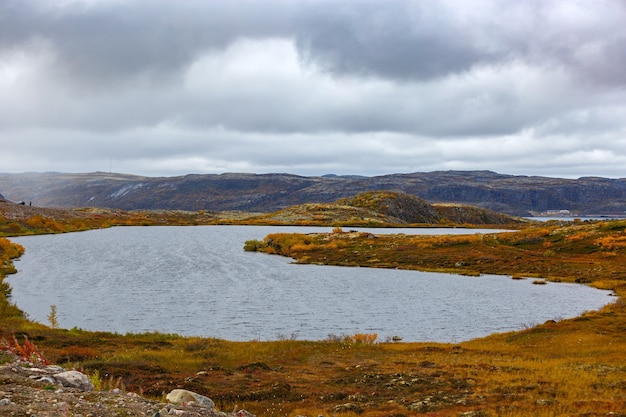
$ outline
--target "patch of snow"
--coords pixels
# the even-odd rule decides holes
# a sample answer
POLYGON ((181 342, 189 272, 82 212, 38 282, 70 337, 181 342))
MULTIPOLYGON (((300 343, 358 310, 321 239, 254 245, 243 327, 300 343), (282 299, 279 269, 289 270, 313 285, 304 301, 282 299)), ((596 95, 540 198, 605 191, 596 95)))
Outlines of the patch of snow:
POLYGON ((118 198, 122 197, 126 195, 132 191, 142 188, 144 185, 143 183, 139 183, 131 185, 126 185, 110 195, 111 198, 118 198))

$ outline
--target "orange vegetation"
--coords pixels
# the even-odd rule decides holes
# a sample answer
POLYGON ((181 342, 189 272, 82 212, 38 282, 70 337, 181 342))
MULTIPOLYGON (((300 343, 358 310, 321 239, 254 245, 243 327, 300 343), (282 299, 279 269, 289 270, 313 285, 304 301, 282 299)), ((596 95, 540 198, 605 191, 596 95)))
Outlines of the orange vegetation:
POLYGON ((616 286, 626 283, 626 266, 624 260, 626 253, 626 221, 602 221, 604 222, 552 223, 527 228, 516 232, 437 236, 377 235, 356 232, 312 234, 270 234, 261 242, 246 244, 258 250, 292 257, 302 263, 310 263, 351 266, 390 267, 395 268, 453 272, 474 275, 483 273, 545 278, 549 280, 583 283, 614 281, 616 286))
MULTIPOLYGON (((159 399, 172 387, 188 388, 211 397, 221 409, 229 410, 236 404, 260 416, 468 416, 625 416, 626 400, 626 307, 622 301, 626 278, 624 234, 626 221, 554 223, 510 233, 444 237, 384 236, 338 230, 332 233, 311 235, 275 234, 260 242, 246 242, 246 248, 291 256, 300 262, 455 271, 468 274, 493 273, 585 283, 614 291, 620 297, 600 311, 586 313, 577 318, 550 322, 518 332, 510 332, 455 344, 379 342, 377 335, 359 334, 315 342, 291 340, 235 342, 206 338, 189 338, 160 334, 123 335, 51 328, 6 313, 10 303, 0 294, 5 310, 0 311, 0 338, 9 339, 14 332, 21 341, 25 335, 46 353, 47 360, 86 370, 89 374, 116 381, 116 385, 159 399)), ((13 271, 10 260, 21 253, 20 248, 0 239, 3 274, 13 271)))

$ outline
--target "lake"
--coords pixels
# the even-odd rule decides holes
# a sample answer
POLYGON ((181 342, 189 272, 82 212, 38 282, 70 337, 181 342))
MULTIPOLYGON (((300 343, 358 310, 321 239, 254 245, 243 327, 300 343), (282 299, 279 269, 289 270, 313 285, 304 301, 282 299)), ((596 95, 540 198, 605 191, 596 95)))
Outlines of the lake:
MULTIPOLYGON (((121 227, 76 233, 11 238, 26 247, 26 254, 15 262, 19 272, 7 279, 13 289, 12 300, 35 321, 46 323, 51 306, 56 305, 59 326, 124 333, 157 332, 245 341, 283 339, 318 340, 357 333, 377 333, 380 341, 398 335, 405 341, 427 341, 456 342, 578 315, 587 310, 595 310, 612 301, 607 292, 576 284, 554 283, 533 286, 531 279, 514 280, 509 277, 488 275, 477 277, 385 269, 357 268, 293 264, 290 258, 242 251, 244 241, 251 239, 261 239, 269 233, 298 231, 305 233, 332 230, 326 228, 245 226, 188 226, 184 227, 121 227)), ((374 233, 404 233, 409 234, 478 233, 475 229, 369 229, 374 233)))

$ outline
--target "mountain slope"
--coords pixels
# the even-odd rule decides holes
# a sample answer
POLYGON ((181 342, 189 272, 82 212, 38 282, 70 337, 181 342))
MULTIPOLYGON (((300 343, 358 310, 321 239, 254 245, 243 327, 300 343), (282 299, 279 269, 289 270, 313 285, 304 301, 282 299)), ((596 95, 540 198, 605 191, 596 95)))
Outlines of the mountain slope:
POLYGON ((626 210, 626 179, 612 179, 591 177, 572 179, 504 175, 488 171, 440 171, 425 173, 397 174, 373 177, 343 176, 308 177, 286 174, 251 174, 191 175, 175 177, 147 177, 97 172, 80 174, 48 173, 0 174, 0 188, 7 200, 32 202, 38 206, 75 207, 93 206, 126 209, 172 209, 220 211, 235 210, 258 212, 271 212, 295 205, 316 202, 331 202, 367 191, 383 190, 401 192, 424 199, 431 203, 459 203, 477 206, 512 215, 523 215, 550 210, 568 210, 576 214, 624 214, 626 210))

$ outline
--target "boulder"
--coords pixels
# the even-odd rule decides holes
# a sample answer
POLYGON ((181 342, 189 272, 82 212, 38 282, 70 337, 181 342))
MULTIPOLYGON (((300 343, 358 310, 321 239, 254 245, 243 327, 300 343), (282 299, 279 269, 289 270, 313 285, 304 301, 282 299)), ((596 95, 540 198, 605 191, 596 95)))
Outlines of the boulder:
POLYGON ((90 392, 94 390, 94 387, 89 377, 86 375, 78 371, 67 371, 55 374, 54 375, 55 380, 62 384, 64 387, 75 388, 85 392, 90 392))
POLYGON ((167 394, 166 398, 168 402, 176 404, 188 403, 193 402, 200 405, 213 409, 216 407, 213 401, 207 397, 187 390, 181 389, 175 389, 167 394))

